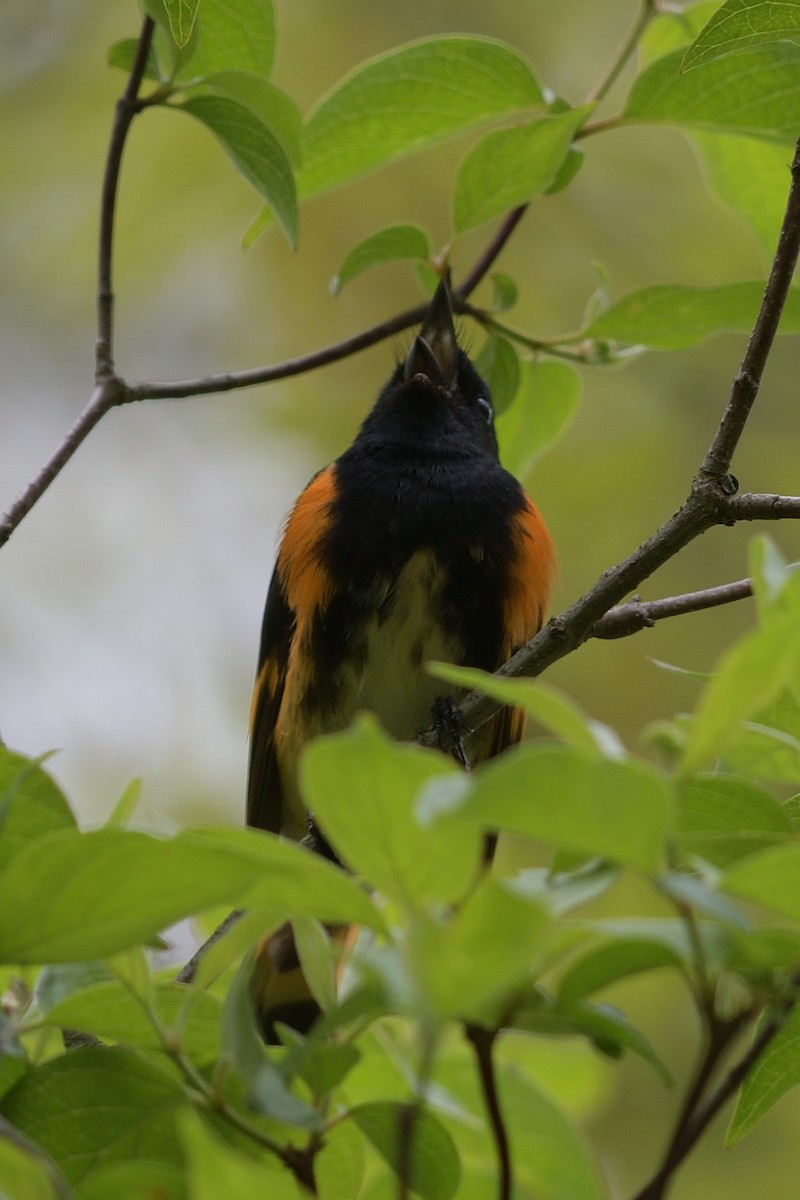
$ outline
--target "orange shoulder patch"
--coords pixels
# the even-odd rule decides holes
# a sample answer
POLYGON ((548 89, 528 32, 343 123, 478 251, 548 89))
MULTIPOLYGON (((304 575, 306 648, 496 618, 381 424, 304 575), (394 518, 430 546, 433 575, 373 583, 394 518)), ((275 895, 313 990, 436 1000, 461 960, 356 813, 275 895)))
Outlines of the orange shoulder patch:
POLYGON ((300 623, 306 621, 315 609, 326 604, 330 598, 332 582, 322 563, 322 543, 331 523, 331 512, 337 489, 335 466, 331 465, 317 475, 299 497, 289 517, 278 556, 278 570, 288 605, 300 623))
POLYGON ((528 641, 541 627, 546 617, 557 572, 556 550, 544 521, 527 495, 526 502, 514 519, 515 549, 510 568, 504 607, 505 657, 509 657, 513 652, 528 641))

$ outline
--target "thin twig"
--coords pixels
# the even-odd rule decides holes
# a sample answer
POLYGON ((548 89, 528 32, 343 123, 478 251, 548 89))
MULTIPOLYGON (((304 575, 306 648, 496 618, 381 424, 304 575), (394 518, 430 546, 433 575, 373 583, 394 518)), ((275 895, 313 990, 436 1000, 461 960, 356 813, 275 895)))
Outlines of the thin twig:
POLYGON ((586 96, 585 103, 598 102, 606 96, 617 79, 635 50, 646 28, 657 12, 656 0, 642 0, 639 13, 611 63, 599 81, 586 96))
POLYGON ((511 1200, 513 1188, 512 1163, 509 1139, 500 1103, 492 1051, 496 1038, 496 1032, 477 1025, 467 1024, 464 1029, 465 1035, 474 1050, 483 1097, 496 1150, 499 1170, 497 1200, 511 1200))

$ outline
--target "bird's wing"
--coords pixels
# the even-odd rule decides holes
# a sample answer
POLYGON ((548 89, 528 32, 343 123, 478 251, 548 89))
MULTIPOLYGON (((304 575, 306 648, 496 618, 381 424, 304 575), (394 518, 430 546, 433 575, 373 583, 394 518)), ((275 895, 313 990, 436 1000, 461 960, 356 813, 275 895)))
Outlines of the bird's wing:
POLYGON ((285 687, 287 666, 293 633, 294 621, 286 600, 276 566, 269 589, 263 619, 257 676, 252 696, 250 716, 250 749, 247 797, 247 825, 278 833, 282 824, 282 793, 275 738, 276 726, 285 687))

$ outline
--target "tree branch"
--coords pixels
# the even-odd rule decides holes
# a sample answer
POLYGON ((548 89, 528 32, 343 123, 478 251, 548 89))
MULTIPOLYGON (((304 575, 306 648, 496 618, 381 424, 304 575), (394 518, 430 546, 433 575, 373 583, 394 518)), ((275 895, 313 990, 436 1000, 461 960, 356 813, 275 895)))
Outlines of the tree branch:
POLYGON ((467 1024, 464 1029, 465 1035, 474 1050, 483 1097, 497 1154, 499 1171, 498 1192, 498 1200, 511 1200, 513 1185, 511 1150, 506 1127, 501 1108, 492 1053, 497 1034, 496 1032, 474 1024, 467 1024))

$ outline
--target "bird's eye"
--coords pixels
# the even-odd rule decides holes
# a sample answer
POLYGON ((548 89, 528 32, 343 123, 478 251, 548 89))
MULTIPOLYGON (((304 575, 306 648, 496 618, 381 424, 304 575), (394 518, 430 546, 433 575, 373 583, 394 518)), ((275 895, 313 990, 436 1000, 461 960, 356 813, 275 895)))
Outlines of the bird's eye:
POLYGON ((494 414, 491 403, 484 397, 480 396, 477 400, 477 404, 483 415, 487 425, 491 425, 493 420, 494 414))

